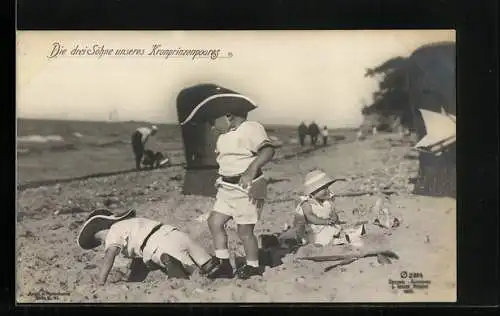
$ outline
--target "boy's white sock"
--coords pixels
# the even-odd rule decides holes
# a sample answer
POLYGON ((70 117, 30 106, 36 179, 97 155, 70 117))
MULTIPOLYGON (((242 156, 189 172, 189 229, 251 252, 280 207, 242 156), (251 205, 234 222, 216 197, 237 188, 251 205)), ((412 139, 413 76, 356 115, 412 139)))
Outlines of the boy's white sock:
POLYGON ((259 267, 259 263, 258 260, 247 260, 247 265, 254 267, 259 267))
POLYGON ((215 256, 220 259, 229 259, 230 256, 229 251, 228 249, 216 249, 215 252, 215 256))

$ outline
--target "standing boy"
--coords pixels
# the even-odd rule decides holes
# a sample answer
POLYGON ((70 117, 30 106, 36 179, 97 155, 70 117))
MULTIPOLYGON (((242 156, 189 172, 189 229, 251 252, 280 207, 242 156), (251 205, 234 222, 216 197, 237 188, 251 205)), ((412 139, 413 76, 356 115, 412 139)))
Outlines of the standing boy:
POLYGON ((237 225, 238 234, 243 244, 246 256, 246 263, 235 272, 240 279, 246 279, 255 275, 262 275, 262 270, 259 266, 257 240, 254 234, 254 227, 258 220, 263 207, 266 190, 267 182, 263 176, 261 168, 273 158, 275 150, 264 128, 260 123, 247 120, 247 112, 236 109, 217 119, 216 126, 222 122, 225 126, 226 132, 220 135, 216 145, 217 159, 220 177, 217 182, 218 191, 215 204, 208 220, 209 227, 213 237, 216 258, 219 258, 219 267, 207 277, 211 278, 233 278, 233 269, 230 263, 227 237, 225 226, 228 220, 234 219, 237 225))
POLYGON ((215 159, 218 165, 218 178, 216 182, 217 191, 215 203, 208 219, 208 225, 213 238, 217 268, 206 276, 212 278, 232 278, 234 274, 230 259, 227 234, 225 230, 225 224, 232 218, 237 224, 238 234, 243 244, 246 256, 246 263, 235 272, 240 279, 246 279, 254 275, 262 275, 262 270, 259 264, 257 239, 254 233, 254 227, 260 216, 267 190, 267 181, 262 172, 262 167, 271 160, 274 155, 275 149, 264 128, 260 123, 247 120, 247 114, 257 107, 249 98, 234 91, 212 84, 201 84, 183 90, 179 95, 178 100, 182 106, 178 112, 180 125, 186 125, 198 122, 214 122, 215 128, 221 132, 216 142, 216 155, 215 159))

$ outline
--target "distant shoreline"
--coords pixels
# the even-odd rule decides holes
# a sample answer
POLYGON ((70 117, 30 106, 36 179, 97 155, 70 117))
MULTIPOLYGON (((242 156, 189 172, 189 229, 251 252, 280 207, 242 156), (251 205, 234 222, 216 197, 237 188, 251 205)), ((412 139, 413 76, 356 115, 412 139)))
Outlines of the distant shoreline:
POLYGON ((133 123, 148 124, 169 125, 179 125, 176 123, 168 123, 148 121, 123 120, 117 120, 113 121, 109 120, 83 120, 69 119, 47 118, 29 118, 17 117, 16 119, 19 121, 32 121, 61 122, 66 122, 70 123, 74 122, 97 123, 109 123, 113 124, 120 123, 133 123))
MULTIPOLYGON (((160 122, 146 121, 124 120, 118 120, 114 121, 104 120, 78 120, 72 119, 42 118, 26 118, 18 117, 15 119, 19 122, 20 121, 55 122, 59 122, 61 123, 65 122, 69 123, 82 122, 88 123, 121 124, 125 123, 128 124, 143 124, 145 125, 154 124, 162 126, 175 126, 180 125, 176 122, 160 122)), ((273 128, 278 128, 282 127, 287 128, 296 128, 299 124, 282 124, 264 123, 264 125, 273 128)), ((328 128, 332 131, 350 131, 357 130, 359 127, 340 127, 336 128, 328 128)))

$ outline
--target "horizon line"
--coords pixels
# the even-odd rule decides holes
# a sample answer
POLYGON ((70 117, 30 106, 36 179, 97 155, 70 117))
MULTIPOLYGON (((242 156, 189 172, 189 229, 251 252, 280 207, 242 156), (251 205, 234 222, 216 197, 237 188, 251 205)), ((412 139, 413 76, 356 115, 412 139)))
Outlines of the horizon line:
MULTIPOLYGON (((21 120, 50 121, 83 122, 108 123, 142 123, 164 125, 180 125, 180 123, 176 122, 153 121, 145 120, 109 120, 101 119, 103 120, 95 119, 81 119, 59 118, 52 118, 46 117, 48 118, 32 117, 23 117, 17 116, 15 120, 21 120)), ((292 126, 296 127, 301 123, 262 123, 263 125, 286 126, 292 126)), ((353 129, 359 126, 346 126, 332 127, 335 129, 353 129)))

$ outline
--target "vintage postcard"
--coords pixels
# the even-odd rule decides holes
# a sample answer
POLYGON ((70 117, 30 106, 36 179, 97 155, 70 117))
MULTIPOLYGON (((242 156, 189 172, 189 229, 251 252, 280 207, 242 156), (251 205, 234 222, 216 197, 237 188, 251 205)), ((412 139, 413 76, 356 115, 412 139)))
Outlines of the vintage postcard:
POLYGON ((330 31, 18 31, 16 52, 17 140, 16 303, 179 302, 355 302, 456 302, 457 287, 455 143, 456 139, 455 30, 330 31))

